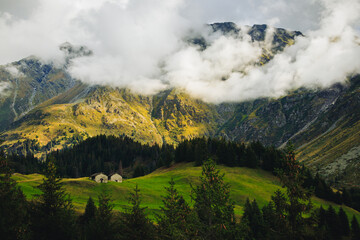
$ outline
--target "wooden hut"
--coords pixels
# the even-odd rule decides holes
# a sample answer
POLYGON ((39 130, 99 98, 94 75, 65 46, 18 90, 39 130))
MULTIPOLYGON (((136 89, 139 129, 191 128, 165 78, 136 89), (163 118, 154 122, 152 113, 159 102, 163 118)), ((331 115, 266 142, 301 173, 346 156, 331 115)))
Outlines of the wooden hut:
POLYGON ((122 176, 119 174, 117 173, 115 173, 111 175, 110 174, 109 181, 118 182, 122 182, 122 176))
POLYGON ((107 183, 108 181, 108 176, 102 173, 96 173, 92 175, 91 176, 90 178, 96 182, 101 183, 107 183))

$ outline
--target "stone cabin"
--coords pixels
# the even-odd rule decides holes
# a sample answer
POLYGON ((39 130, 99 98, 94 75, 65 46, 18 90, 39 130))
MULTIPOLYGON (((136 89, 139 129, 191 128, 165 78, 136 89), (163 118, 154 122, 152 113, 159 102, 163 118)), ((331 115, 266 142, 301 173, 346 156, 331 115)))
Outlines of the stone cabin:
POLYGON ((120 182, 121 184, 122 180, 122 176, 120 174, 116 173, 113 174, 109 176, 109 181, 118 182, 120 182))
POLYGON ((96 174, 92 174, 90 177, 90 179, 91 179, 98 183, 107 183, 108 181, 108 176, 102 173, 94 173, 96 174))

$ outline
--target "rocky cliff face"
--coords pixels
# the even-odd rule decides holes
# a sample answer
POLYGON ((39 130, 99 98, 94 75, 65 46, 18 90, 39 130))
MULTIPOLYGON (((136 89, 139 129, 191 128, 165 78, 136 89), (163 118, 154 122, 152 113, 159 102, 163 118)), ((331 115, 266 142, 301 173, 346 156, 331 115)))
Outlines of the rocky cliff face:
POLYGON ((307 130, 317 119, 320 113, 327 111, 330 105, 334 103, 343 92, 343 86, 335 86, 332 88, 320 91, 310 91, 300 90, 282 98, 278 99, 261 99, 250 102, 237 104, 234 116, 226 124, 221 131, 221 133, 233 140, 245 141, 246 142, 256 139, 268 145, 272 144, 279 147, 302 132, 307 130))
POLYGON ((6 85, 3 95, 0 96, 0 131, 4 130, 13 122, 19 119, 39 104, 60 94, 73 87, 76 81, 69 76, 64 69, 55 68, 52 64, 43 64, 37 59, 33 57, 28 58, 5 66, 0 66, 0 82, 6 85))
POLYGON ((311 124, 307 130, 295 136, 293 140, 298 145, 298 155, 299 159, 304 161, 307 165, 324 176, 330 181, 341 186, 346 185, 360 187, 360 148, 359 150, 360 142, 360 77, 358 76, 351 80, 350 85, 344 89, 334 101, 323 111, 319 113, 316 120, 311 124))

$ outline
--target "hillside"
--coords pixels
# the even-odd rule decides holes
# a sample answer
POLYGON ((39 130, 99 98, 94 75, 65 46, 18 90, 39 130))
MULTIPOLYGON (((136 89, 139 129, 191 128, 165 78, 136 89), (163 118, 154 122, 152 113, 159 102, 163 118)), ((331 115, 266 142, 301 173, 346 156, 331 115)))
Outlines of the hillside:
MULTIPOLYGON (((122 183, 115 183, 99 184, 87 178, 71 179, 63 179, 66 189, 71 195, 75 208, 79 211, 83 211, 89 196, 96 200, 99 193, 104 190, 112 194, 116 210, 122 211, 128 205, 127 198, 130 191, 138 184, 142 195, 142 205, 147 207, 150 214, 153 217, 162 205, 161 196, 165 195, 165 191, 164 187, 168 186, 168 182, 173 178, 179 191, 190 204, 190 193, 191 189, 190 184, 194 185, 199 182, 199 177, 201 174, 201 167, 193 167, 193 163, 176 164, 170 168, 161 168, 146 176, 132 179, 127 179, 122 183)), ((262 170, 257 170, 245 168, 234 168, 218 166, 222 173, 225 173, 225 181, 231 184, 231 196, 235 203, 235 212, 237 217, 241 216, 243 207, 247 198, 256 199, 261 207, 268 202, 274 191, 280 188, 278 179, 269 173, 262 170)), ((29 200, 35 195, 41 193, 35 188, 42 180, 42 176, 38 174, 25 175, 15 174, 13 179, 17 180, 19 185, 29 200)), ((321 205, 328 206, 329 202, 313 197, 314 206, 318 207, 321 205)), ((360 213, 350 208, 342 206, 350 218, 354 214, 360 218, 360 213)), ((336 204, 332 204, 336 210, 340 207, 336 204)))
POLYGON ((209 104, 192 98, 188 95, 178 90, 169 90, 154 96, 143 96, 135 94, 123 89, 114 89, 106 87, 90 87, 80 84, 64 93, 41 104, 18 121, 14 123, 10 129, 2 134, 4 141, 3 146, 20 154, 33 153, 39 157, 44 156, 44 152, 71 146, 88 137, 104 134, 109 135, 127 135, 142 143, 161 143, 177 144, 182 140, 200 136, 218 136, 237 141, 246 142, 258 140, 267 145, 283 146, 290 139, 299 149, 298 159, 308 164, 314 172, 318 171, 329 180, 337 180, 340 187, 350 183, 352 187, 359 185, 357 160, 358 156, 356 152, 360 142, 358 133, 359 117, 358 103, 359 87, 358 78, 354 78, 348 86, 338 86, 322 91, 298 91, 279 99, 264 99, 235 104, 224 103, 219 105, 209 104), (86 96, 74 101, 67 100, 79 96, 86 96), (339 167, 337 162, 345 163, 339 167), (326 170, 327 166, 334 170, 326 170))
POLYGON ((341 186, 360 187, 360 178, 360 150, 359 146, 360 142, 360 114, 359 110, 360 100, 360 76, 353 79, 352 87, 346 93, 338 97, 335 103, 330 106, 328 110, 320 114, 312 125, 304 132, 295 137, 294 140, 298 146, 298 158, 304 161, 308 166, 314 170, 318 170, 321 175, 330 180, 335 184, 341 186))

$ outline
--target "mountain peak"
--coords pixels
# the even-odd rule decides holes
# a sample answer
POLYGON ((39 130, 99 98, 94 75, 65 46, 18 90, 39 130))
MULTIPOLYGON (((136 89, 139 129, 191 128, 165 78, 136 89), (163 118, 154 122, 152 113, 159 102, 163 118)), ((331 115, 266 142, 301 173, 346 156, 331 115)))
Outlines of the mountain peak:
POLYGON ((59 48, 63 53, 64 51, 65 56, 70 59, 78 57, 86 56, 90 56, 94 53, 88 47, 84 46, 75 46, 68 42, 65 42, 59 46, 59 48))

